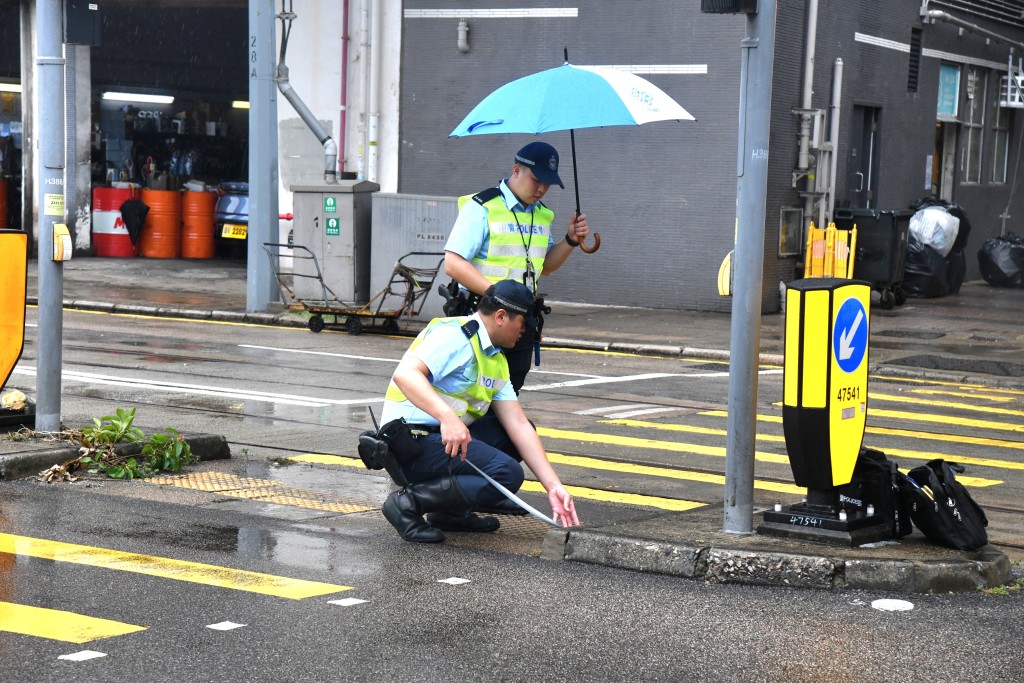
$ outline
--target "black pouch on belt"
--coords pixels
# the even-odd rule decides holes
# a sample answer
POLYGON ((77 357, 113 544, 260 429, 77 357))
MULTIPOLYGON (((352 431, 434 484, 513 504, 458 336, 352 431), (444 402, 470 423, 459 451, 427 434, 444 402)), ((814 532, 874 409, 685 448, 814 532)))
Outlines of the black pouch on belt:
POLYGON ((387 423, 381 427, 378 433, 378 438, 386 441, 392 454, 401 464, 405 464, 413 460, 420 455, 421 447, 416 438, 412 433, 410 425, 402 418, 398 418, 387 423))

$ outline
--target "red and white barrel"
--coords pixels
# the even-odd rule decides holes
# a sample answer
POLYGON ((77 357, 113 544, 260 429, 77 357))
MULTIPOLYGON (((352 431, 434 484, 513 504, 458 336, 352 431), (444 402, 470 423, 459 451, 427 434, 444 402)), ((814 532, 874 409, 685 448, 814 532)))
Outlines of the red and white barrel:
POLYGON ((137 190, 130 188, 111 188, 95 187, 93 192, 92 243, 95 257, 133 257, 138 255, 138 249, 131 241, 130 236, 121 214, 120 208, 125 201, 136 197, 137 190))

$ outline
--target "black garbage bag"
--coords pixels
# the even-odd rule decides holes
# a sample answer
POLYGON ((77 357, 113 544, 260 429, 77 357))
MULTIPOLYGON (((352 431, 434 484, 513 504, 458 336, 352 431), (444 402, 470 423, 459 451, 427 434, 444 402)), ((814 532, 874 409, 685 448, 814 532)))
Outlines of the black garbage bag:
POLYGON ((964 250, 955 246, 945 258, 947 269, 947 286, 949 294, 958 294, 966 276, 967 265, 966 264, 966 256, 964 250))
POLYGON ((978 251, 979 268, 985 281, 994 286, 1017 288, 1024 287, 1024 239, 1012 232, 1000 237, 989 238, 978 251))
POLYGON ((909 233, 904 277, 902 285, 904 291, 909 297, 926 298, 942 297, 949 294, 949 269, 945 258, 936 250, 920 241, 913 235, 909 233))
POLYGON ((137 244, 146 217, 150 208, 138 199, 128 199, 120 207, 121 214, 133 246, 137 244))

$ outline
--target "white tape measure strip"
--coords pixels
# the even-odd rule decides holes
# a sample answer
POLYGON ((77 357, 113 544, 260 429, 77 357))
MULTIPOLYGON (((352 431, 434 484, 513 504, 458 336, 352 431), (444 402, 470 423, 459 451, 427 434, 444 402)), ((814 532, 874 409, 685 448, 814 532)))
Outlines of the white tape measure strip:
POLYGON ((511 501, 535 517, 556 527, 561 527, 555 520, 545 515, 534 508, 524 501, 511 491, 483 471, 472 462, 468 458, 465 462, 469 464, 492 485, 496 488, 511 501))

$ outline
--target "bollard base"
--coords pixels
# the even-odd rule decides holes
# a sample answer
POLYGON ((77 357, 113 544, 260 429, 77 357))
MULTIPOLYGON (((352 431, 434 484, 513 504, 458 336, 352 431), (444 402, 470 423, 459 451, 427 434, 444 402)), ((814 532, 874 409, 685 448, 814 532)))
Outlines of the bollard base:
POLYGON ((857 546, 891 538, 891 526, 877 515, 858 515, 845 519, 840 519, 838 511, 832 506, 801 503, 794 505, 781 507, 777 510, 768 510, 763 513, 764 522, 756 529, 759 534, 815 541, 836 545, 857 546))
POLYGON ((6 408, 0 408, 0 426, 26 426, 34 429, 35 425, 35 410, 33 405, 30 404, 21 409, 17 410, 6 408))

